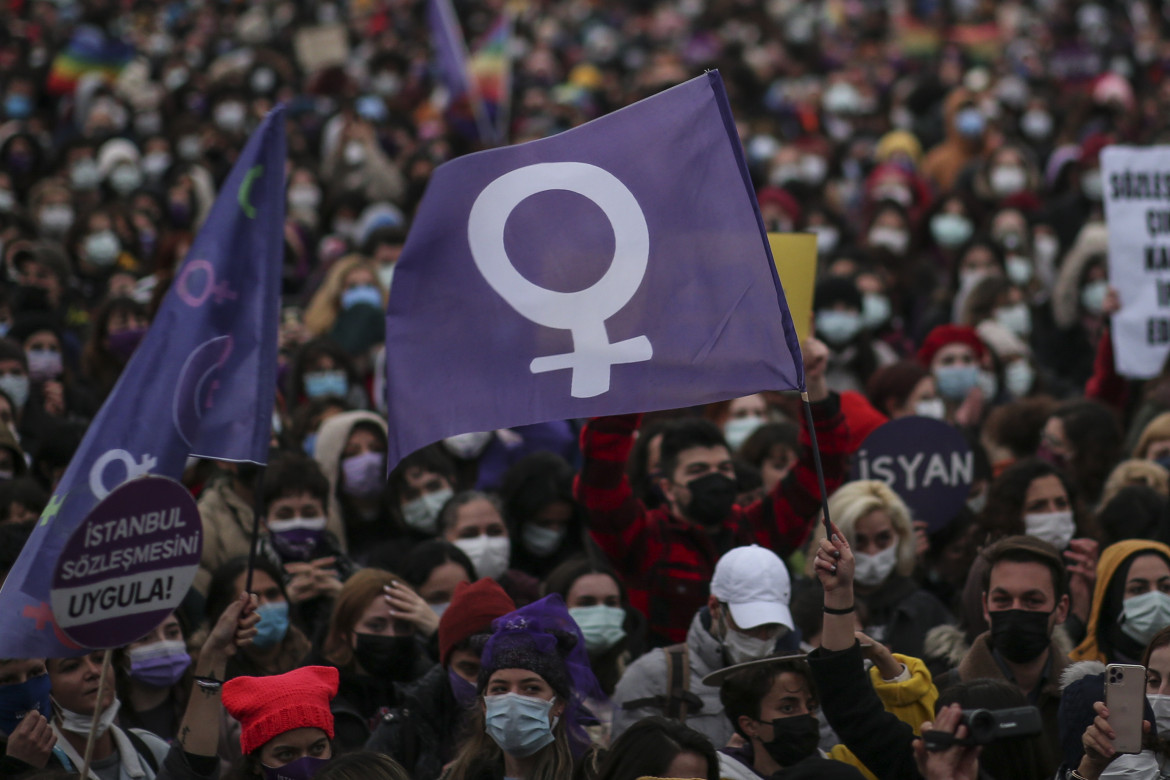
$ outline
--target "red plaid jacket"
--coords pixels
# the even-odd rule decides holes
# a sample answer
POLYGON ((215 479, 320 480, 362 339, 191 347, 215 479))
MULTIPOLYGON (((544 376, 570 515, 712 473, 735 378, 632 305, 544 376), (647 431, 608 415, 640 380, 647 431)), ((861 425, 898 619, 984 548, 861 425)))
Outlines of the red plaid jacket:
MULTIPOLYGON (((683 642, 693 614, 707 602, 709 585, 718 557, 730 548, 756 543, 786 557, 803 543, 821 506, 810 437, 803 425, 800 440, 802 451, 797 464, 769 495, 744 509, 735 506, 716 536, 699 525, 673 516, 665 506, 648 511, 634 496, 626 474, 626 465, 642 415, 632 414, 592 419, 580 433, 584 462, 575 484, 576 497, 588 510, 592 535, 623 579, 632 605, 648 617, 651 643, 656 646, 683 642)), ((850 436, 837 394, 812 406, 827 490, 832 493, 846 478, 850 436)))

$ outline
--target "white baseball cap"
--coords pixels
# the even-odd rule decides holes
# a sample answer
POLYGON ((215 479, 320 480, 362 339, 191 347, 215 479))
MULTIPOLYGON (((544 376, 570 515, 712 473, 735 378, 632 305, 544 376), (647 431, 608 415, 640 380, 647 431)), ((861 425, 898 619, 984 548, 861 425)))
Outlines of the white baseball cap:
POLYGON ((794 625, 789 607, 791 588, 789 573, 783 561, 773 552, 757 545, 733 548, 721 557, 717 563, 711 584, 710 591, 719 601, 728 604, 734 622, 740 629, 750 629, 766 624, 777 623, 792 629, 794 625))

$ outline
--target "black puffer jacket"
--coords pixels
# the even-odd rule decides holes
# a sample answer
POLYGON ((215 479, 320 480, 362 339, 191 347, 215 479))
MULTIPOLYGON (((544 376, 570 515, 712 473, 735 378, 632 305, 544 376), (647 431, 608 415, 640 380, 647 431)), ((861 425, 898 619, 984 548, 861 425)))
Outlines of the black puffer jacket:
POLYGON ((459 744, 460 729, 465 726, 465 713, 454 697, 446 669, 437 664, 425 675, 404 690, 401 705, 390 710, 382 719, 366 744, 366 749, 387 754, 400 763, 415 780, 437 780, 442 773, 442 768, 454 758, 459 744))

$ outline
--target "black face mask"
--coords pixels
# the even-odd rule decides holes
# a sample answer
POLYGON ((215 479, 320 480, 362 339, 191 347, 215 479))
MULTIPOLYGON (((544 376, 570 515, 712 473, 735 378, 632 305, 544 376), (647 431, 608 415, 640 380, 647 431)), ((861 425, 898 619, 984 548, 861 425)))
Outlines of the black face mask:
POLYGON ((772 740, 762 743, 773 760, 782 767, 789 767, 810 756, 816 751, 820 737, 819 721, 811 713, 772 720, 773 736, 772 740))
POLYGON ((388 636, 357 633, 354 657, 368 675, 397 682, 409 681, 412 677, 417 656, 417 645, 413 636, 388 636))
POLYGON ((694 520, 708 526, 714 526, 723 522, 730 513, 736 497, 736 485, 733 479, 721 473, 712 473, 687 482, 685 486, 691 493, 691 501, 685 508, 687 515, 694 520))
POLYGON ((1004 658, 1013 663, 1026 663, 1039 657, 1048 647, 1050 642, 1048 622, 1052 612, 1011 609, 1007 610, 989 612, 991 631, 990 643, 1004 658))

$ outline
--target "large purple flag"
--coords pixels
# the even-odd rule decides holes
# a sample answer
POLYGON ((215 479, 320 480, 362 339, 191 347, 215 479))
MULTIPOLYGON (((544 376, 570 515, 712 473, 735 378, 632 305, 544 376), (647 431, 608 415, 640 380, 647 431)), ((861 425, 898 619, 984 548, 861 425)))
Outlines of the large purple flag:
POLYGON ((180 478, 189 455, 232 461, 267 462, 275 394, 279 292, 283 251, 285 139, 283 108, 272 111, 247 143, 162 303, 154 322, 90 427, 0 592, 0 658, 61 657, 82 652, 59 628, 49 605, 50 582, 58 559, 71 534, 99 501, 128 479, 147 473, 180 478))
POLYGON ((391 467, 413 450, 450 435, 562 419, 690 406, 765 390, 803 389, 804 381, 798 341, 774 266, 719 73, 711 72, 585 125, 550 138, 459 158, 438 168, 421 203, 397 269, 388 308, 386 354, 391 467))

